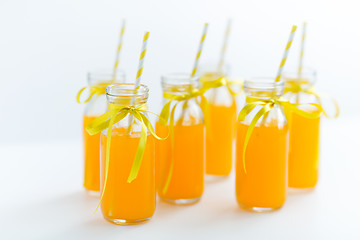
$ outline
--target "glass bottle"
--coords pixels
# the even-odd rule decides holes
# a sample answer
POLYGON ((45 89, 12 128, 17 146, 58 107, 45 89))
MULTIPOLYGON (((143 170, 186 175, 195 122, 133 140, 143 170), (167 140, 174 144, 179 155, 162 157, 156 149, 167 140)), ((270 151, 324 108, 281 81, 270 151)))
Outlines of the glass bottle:
MULTIPOLYGON (((154 213, 156 205, 155 174, 155 141, 148 130, 144 154, 141 163, 140 169, 136 179, 131 182, 127 182, 134 160, 138 148, 142 126, 140 121, 128 114, 125 118, 113 125, 111 137, 108 172, 106 186, 101 204, 101 210, 105 219, 113 223, 122 225, 137 224, 150 220, 154 213)), ((108 86, 106 95, 108 103, 126 107, 132 105, 136 107, 144 106, 146 108, 149 90, 147 86, 141 84, 138 90, 134 90, 134 84, 114 84, 108 86)), ((104 186, 106 165, 107 129, 101 132, 101 191, 104 186)), ((144 112, 142 113, 147 116, 144 112)))
MULTIPOLYGON (((206 126, 206 169, 207 179, 211 181, 228 176, 230 173, 232 168, 234 147, 234 141, 236 130, 236 98, 231 93, 226 85, 223 85, 218 87, 209 89, 204 95, 206 99, 203 108, 206 126)), ((228 68, 225 64, 222 70, 216 66, 207 65, 209 66, 201 66, 199 69, 200 81, 203 87, 210 85, 220 78, 223 77, 227 77, 228 68)))
MULTIPOLYGON (((243 154, 245 138, 251 122, 257 113, 263 106, 258 105, 245 117, 244 121, 239 122, 237 132, 236 183, 236 195, 239 206, 247 210, 260 212, 267 211, 271 211, 280 208, 284 203, 286 198, 287 176, 287 171, 286 167, 288 154, 288 127, 283 108, 276 103, 272 109, 258 120, 248 142, 245 154, 245 169, 244 164, 243 154)), ((251 102, 253 97, 262 100, 267 100, 276 99, 283 95, 284 89, 284 82, 274 82, 274 78, 254 78, 244 82, 244 91, 246 96, 245 105, 251 102)))
MULTIPOLYGON (((318 179, 319 152, 320 142, 319 136, 320 134, 320 116, 316 118, 306 118, 294 112, 287 112, 287 117, 289 124, 289 151, 288 174, 288 186, 292 188, 303 189, 308 189, 316 186, 318 179)), ((319 103, 319 102, 315 95, 310 93, 316 80, 316 72, 310 68, 304 68, 300 76, 296 71, 283 72, 283 78, 285 82, 285 92, 284 97, 292 103, 305 104, 299 107, 308 112, 318 111, 318 109, 311 105, 305 105, 308 103, 319 103)))
MULTIPOLYGON (((173 135, 171 135, 164 141, 157 141, 156 150, 156 163, 157 191, 160 198, 167 202, 178 204, 191 204, 199 201, 203 193, 204 185, 205 149, 205 126, 201 109, 199 103, 199 99, 193 97, 183 101, 172 101, 171 108, 171 112, 175 106, 174 114, 173 135)), ((186 74, 169 74, 162 77, 162 86, 164 94, 172 94, 177 96, 189 94, 193 90, 199 88, 199 77, 191 77, 186 74)), ((170 125, 171 119, 171 115, 168 123, 156 122, 156 131, 159 136, 164 137, 168 135, 172 130, 170 125)), ((164 105, 170 100, 164 98, 164 105)))
POLYGON ((125 75, 123 71, 119 71, 117 72, 114 80, 113 72, 109 71, 99 71, 95 72, 88 72, 88 87, 99 87, 99 92, 93 95, 90 100, 86 105, 84 114, 83 119, 83 131, 84 153, 84 186, 87 191, 89 195, 95 196, 99 196, 100 186, 100 134, 95 135, 91 136, 86 132, 85 127, 91 122, 99 116, 107 111, 107 103, 105 94, 107 85, 113 82, 125 82, 125 75))

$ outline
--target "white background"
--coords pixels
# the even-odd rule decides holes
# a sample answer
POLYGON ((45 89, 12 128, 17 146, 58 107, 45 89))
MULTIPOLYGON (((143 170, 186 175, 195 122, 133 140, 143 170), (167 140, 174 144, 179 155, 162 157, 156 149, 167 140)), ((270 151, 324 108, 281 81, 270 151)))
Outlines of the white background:
MULTIPOLYGON (((86 84, 86 74, 89 70, 101 68, 112 68, 122 18, 128 19, 120 65, 126 72, 128 81, 133 81, 135 77, 142 38, 145 31, 150 31, 150 35, 142 82, 149 86, 151 91, 150 106, 154 111, 160 111, 160 76, 165 73, 174 72, 191 72, 204 22, 209 22, 209 31, 201 59, 201 63, 212 63, 218 60, 227 19, 231 17, 234 21, 228 49, 227 61, 231 66, 233 77, 275 76, 292 24, 301 25, 304 20, 308 22, 308 29, 305 58, 305 64, 316 68, 318 75, 318 89, 337 98, 341 106, 342 116, 351 115, 357 107, 356 99, 360 100, 357 93, 360 86, 359 70, 360 40, 360 20, 357 1, 306 0, 296 1, 281 0, 241 1, 186 1, 138 1, 46 0, 16 1, 0 0, 0 76, 1 82, 0 109, 1 123, 4 127, 0 136, 0 142, 4 143, 24 141, 46 141, 58 139, 79 139, 83 107, 75 102, 75 97, 78 90, 86 84)), ((290 53, 287 66, 296 65, 298 60, 300 32, 299 30, 290 53)))
MULTIPOLYGON (((209 30, 201 59, 201 63, 212 63, 218 60, 227 19, 231 17, 233 21, 227 56, 233 77, 275 76, 292 24, 301 25, 304 20, 308 22, 305 64, 316 68, 318 75, 317 89, 335 97, 341 106, 341 117, 333 122, 324 120, 322 157, 327 157, 322 170, 324 176, 317 192, 297 198, 290 196, 288 204, 279 214, 262 216, 246 214, 239 218, 231 209, 236 207, 231 180, 226 187, 210 186, 204 201, 192 209, 163 218, 160 214, 172 209, 161 204, 152 224, 124 231, 132 237, 145 232, 156 238, 156 231, 167 231, 155 223, 165 224, 169 221, 170 229, 181 235, 186 227, 199 238, 217 224, 200 225, 206 218, 218 220, 220 227, 213 237, 221 237, 222 230, 233 236, 259 237, 259 231, 272 232, 268 237, 290 238, 292 232, 299 237, 346 237, 354 240, 360 216, 357 206, 360 202, 357 172, 359 168, 359 155, 356 151, 359 143, 359 89, 360 21, 358 1, 304 0, 299 1, 279 0, 236 1, 192 0, 173 1, 157 0, 150 1, 80 0, 0 0, 0 79, 1 83, 0 108, 1 186, 5 190, 0 197, 1 233, 6 228, 5 234, 20 234, 23 239, 43 237, 49 239, 55 234, 60 234, 60 239, 68 235, 80 237, 78 230, 96 236, 104 230, 111 236, 118 236, 118 230, 104 222, 98 213, 95 217, 90 214, 97 201, 87 199, 81 191, 82 177, 81 138, 81 118, 84 107, 74 102, 77 91, 86 84, 86 74, 89 70, 112 67, 122 18, 126 18, 127 26, 120 62, 121 68, 126 71, 128 81, 134 81, 143 33, 150 30, 150 35, 142 82, 150 87, 150 109, 159 112, 161 99, 160 76, 167 72, 191 72, 204 22, 209 22, 209 30), (225 196, 230 207, 215 205, 218 196, 225 196), (186 224, 186 218, 193 218, 192 210, 199 216, 186 224), (223 208, 228 210, 227 215, 222 215, 223 208), (196 219, 200 228, 194 227, 196 219), (299 229, 305 223, 304 232, 299 229), (283 234, 286 229, 292 229, 283 234)), ((299 52, 300 34, 299 30, 288 58, 287 66, 297 64, 299 52)))

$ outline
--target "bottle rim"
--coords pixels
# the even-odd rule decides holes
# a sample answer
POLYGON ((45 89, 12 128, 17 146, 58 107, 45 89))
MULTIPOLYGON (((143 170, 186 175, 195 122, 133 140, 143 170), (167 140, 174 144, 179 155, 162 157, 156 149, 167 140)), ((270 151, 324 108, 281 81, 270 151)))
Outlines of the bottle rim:
POLYGON ((186 73, 169 73, 161 76, 161 81, 162 85, 166 84, 167 85, 188 85, 195 84, 199 82, 199 77, 197 76, 193 76, 193 77, 186 73))
POLYGON ((115 80, 113 74, 114 74, 113 70, 107 69, 95 69, 97 70, 90 71, 89 70, 87 74, 88 84, 89 86, 95 85, 101 83, 112 82, 110 81, 121 83, 125 82, 125 80, 126 76, 124 71, 120 69, 117 70, 115 80))
POLYGON ((144 84, 140 84, 138 88, 134 90, 135 84, 133 83, 115 83, 107 86, 106 90, 106 94, 107 96, 116 97, 143 97, 147 97, 149 92, 149 88, 145 85, 144 84))
POLYGON ((253 77, 255 78, 250 78, 245 80, 244 85, 244 91, 252 96, 263 97, 277 97, 283 95, 284 91, 284 81, 282 80, 277 82, 276 83, 274 78, 270 77, 253 77))

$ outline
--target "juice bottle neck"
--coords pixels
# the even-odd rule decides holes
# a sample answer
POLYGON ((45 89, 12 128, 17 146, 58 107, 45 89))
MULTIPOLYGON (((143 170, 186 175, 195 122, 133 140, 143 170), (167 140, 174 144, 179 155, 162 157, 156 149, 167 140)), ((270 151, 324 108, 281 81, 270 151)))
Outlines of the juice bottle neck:
POLYGON ((133 106, 138 107, 146 104, 148 99, 148 94, 149 90, 147 86, 143 85, 139 85, 139 87, 135 89, 135 88, 134 84, 126 84, 122 83, 124 84, 112 84, 107 87, 106 94, 107 99, 108 103, 113 104, 115 104, 121 106, 133 106))

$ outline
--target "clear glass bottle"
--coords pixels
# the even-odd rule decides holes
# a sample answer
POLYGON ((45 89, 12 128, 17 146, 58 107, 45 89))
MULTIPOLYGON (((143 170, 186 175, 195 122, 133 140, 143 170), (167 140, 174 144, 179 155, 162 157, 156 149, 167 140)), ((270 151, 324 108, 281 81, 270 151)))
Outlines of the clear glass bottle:
MULTIPOLYGON (((213 88, 207 91, 204 95, 207 101, 203 105, 203 109, 206 126, 206 169, 207 179, 211 181, 226 177, 230 174, 232 168, 234 147, 234 142, 236 130, 236 100, 234 95, 232 95, 227 86, 225 85, 219 87, 213 88)), ((199 69, 200 83, 205 87, 212 84, 221 77, 227 77, 229 66, 224 65, 223 69, 218 69, 218 67, 209 65, 207 66, 201 66, 199 69)))
MULTIPOLYGON (((257 113, 263 106, 257 105, 246 117, 244 121, 239 122, 237 132, 236 183, 236 195, 239 206, 248 210, 261 212, 266 211, 271 211, 280 208, 284 203, 286 198, 287 178, 287 171, 286 167, 288 154, 288 128, 286 118, 282 107, 275 103, 272 109, 258 120, 252 133, 245 152, 245 169, 244 164, 243 154, 245 138, 251 122, 257 113)), ((253 100, 250 98, 255 98, 265 100, 276 99, 283 95, 284 89, 284 82, 274 82, 274 78, 254 78, 244 82, 244 89, 246 97, 244 101, 245 105, 253 100)))
MULTIPOLYGON (((112 129, 109 158, 108 174, 106 186, 101 204, 102 213, 105 219, 113 223, 123 225, 136 224, 148 221, 153 216, 156 205, 155 172, 155 142, 149 131, 148 132, 145 149, 140 168, 136 179, 131 182, 127 182, 135 157, 138 147, 142 126, 140 121, 128 114, 125 118, 115 124, 112 129)), ((114 84, 108 86, 106 96, 109 104, 115 104, 121 106, 128 106, 132 105, 136 107, 143 106, 146 108, 149 90, 147 86, 141 84, 138 90, 134 90, 134 84, 114 84)), ((104 185, 106 164, 107 129, 101 132, 101 191, 104 185)))
MULTIPOLYGON (((204 185, 205 149, 205 126, 202 112, 200 107, 198 98, 192 98, 182 101, 172 101, 171 110, 176 106, 174 113, 174 118, 173 135, 170 135, 166 141, 157 141, 156 148, 156 160, 157 188, 158 194, 164 201, 176 204, 191 204, 199 201, 203 193, 204 185)), ((199 87, 199 77, 191 77, 186 74, 169 74, 162 77, 162 84, 163 92, 175 95, 184 95, 199 87)), ((156 131, 159 136, 164 137, 168 135, 170 127, 171 115, 168 123, 156 122, 156 131)), ((170 100, 164 98, 164 105, 170 100)))
MULTIPOLYGON (((288 175, 288 186, 292 188, 301 189, 310 189, 315 187, 318 180, 318 176, 320 137, 320 116, 316 118, 307 118, 294 112, 288 112, 286 113, 289 124, 289 152, 288 175)), ((305 104, 298 107, 309 112, 314 112, 319 110, 311 105, 305 105, 308 103, 319 103, 318 99, 312 94, 306 91, 312 90, 313 87, 316 80, 316 71, 310 68, 304 68, 300 76, 297 71, 289 71, 283 73, 283 79, 285 82, 285 92, 284 97, 292 103, 305 104)))
POLYGON ((125 82, 125 76, 124 72, 119 70, 116 74, 114 81, 113 72, 109 71, 104 71, 88 72, 88 86, 91 90, 91 87, 99 87, 99 92, 93 95, 90 100, 86 105, 84 114, 83 119, 83 131, 84 153, 84 186, 87 191, 89 195, 95 196, 99 196, 100 186, 100 134, 95 135, 91 136, 86 132, 85 127, 91 122, 99 116, 107 111, 107 103, 105 94, 107 85, 113 82, 125 82))

